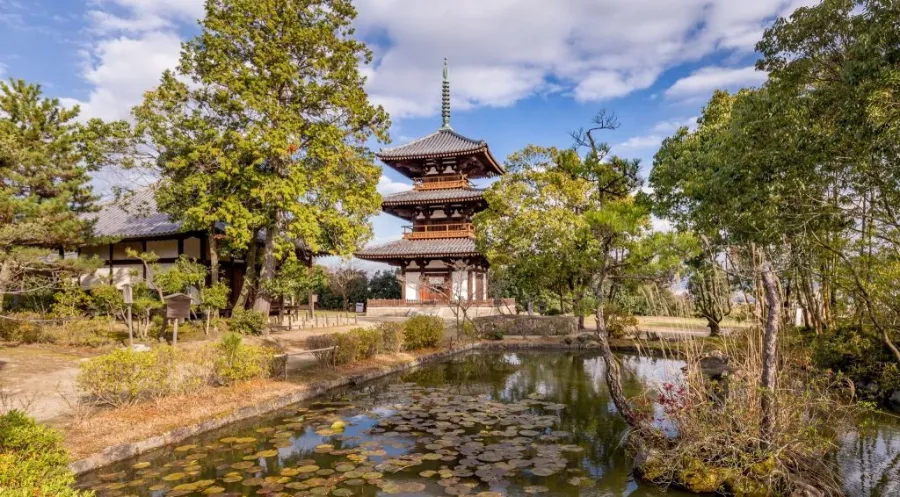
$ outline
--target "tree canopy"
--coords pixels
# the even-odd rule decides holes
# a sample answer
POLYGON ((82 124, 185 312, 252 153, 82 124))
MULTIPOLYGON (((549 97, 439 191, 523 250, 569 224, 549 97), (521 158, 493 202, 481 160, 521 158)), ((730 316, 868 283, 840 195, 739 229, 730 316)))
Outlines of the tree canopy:
POLYGON ((350 254, 372 235, 368 218, 379 210, 381 200, 375 188, 381 173, 365 143, 372 137, 386 142, 389 120, 383 108, 369 104, 358 62, 371 62, 372 54, 364 44, 352 38, 356 11, 348 0, 209 0, 200 35, 184 44, 178 73, 166 73, 160 84, 135 111, 140 134, 156 153, 155 160, 163 178, 159 195, 163 209, 193 226, 208 228, 212 223, 223 221, 227 242, 241 249, 263 236, 262 267, 256 310, 266 312, 270 306, 269 282, 274 281, 277 262, 292 255, 299 246, 314 253, 350 254))

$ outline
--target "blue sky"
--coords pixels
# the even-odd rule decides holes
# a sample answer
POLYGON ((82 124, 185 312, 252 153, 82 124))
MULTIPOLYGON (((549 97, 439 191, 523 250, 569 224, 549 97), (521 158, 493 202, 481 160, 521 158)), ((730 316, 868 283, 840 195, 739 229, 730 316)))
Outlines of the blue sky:
MULTIPOLYGON (((606 136, 615 154, 643 159, 645 175, 660 140, 681 125, 690 125, 715 87, 732 89, 759 84, 766 76, 753 70, 755 44, 771 21, 815 0, 524 0, 357 0, 357 33, 374 50, 374 63, 364 68, 370 97, 392 113, 394 145, 428 134, 440 126, 440 89, 443 57, 450 58, 453 128, 468 137, 486 140, 498 160, 528 144, 569 146, 569 132, 586 124, 601 107, 617 113, 622 127, 606 136)), ((85 117, 128 118, 129 109, 157 82, 162 71, 177 64, 180 42, 198 32, 196 20, 203 16, 203 0, 0 0, 0 77, 13 77, 43 84, 46 93, 69 105, 80 104, 85 117)), ((402 221, 384 214, 373 219, 376 244, 400 237, 402 221)), ((135 183, 149 179, 107 171, 94 182, 100 192, 117 183, 135 183)), ((386 167, 379 189, 389 194, 409 187, 408 181, 386 167)))

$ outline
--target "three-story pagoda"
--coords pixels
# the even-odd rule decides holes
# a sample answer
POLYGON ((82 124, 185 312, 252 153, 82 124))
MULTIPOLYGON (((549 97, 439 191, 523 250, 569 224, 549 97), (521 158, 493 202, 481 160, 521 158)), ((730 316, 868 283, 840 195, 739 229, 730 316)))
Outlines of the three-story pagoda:
POLYGON ((461 298, 471 301, 488 301, 487 261, 476 249, 472 216, 486 207, 482 189, 473 187, 471 180, 504 174, 504 170, 491 154, 486 142, 465 137, 451 128, 448 69, 445 59, 442 98, 442 127, 429 135, 395 148, 383 149, 376 155, 382 162, 413 181, 413 189, 386 196, 381 206, 384 211, 409 222, 402 239, 366 249, 355 255, 360 259, 382 262, 402 268, 402 298, 398 305, 439 303, 461 298))

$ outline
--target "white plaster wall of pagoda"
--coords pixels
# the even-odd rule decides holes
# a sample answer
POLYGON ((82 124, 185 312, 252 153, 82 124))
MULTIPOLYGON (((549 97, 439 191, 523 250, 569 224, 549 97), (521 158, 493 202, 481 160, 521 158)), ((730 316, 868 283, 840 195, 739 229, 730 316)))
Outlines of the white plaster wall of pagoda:
POLYGON ((483 283, 481 299, 486 300, 488 299, 488 280, 487 273, 479 273, 478 277, 482 278, 483 283))
MULTIPOLYGON (((366 313, 366 317, 391 317, 408 316, 412 313, 418 313, 432 315, 447 319, 455 319, 454 309, 450 306, 436 305, 429 305, 423 306, 409 305, 407 306, 381 307, 368 307, 366 313)), ((515 314, 515 309, 508 309, 504 306, 497 307, 488 305, 489 306, 476 306, 470 307, 467 311, 467 315, 471 318, 503 314, 515 314)))
POLYGON ((452 277, 452 295, 458 299, 467 299, 467 279, 468 271, 454 271, 452 277))
POLYGON ((418 301, 419 297, 419 287, 420 273, 407 271, 405 274, 405 293, 407 301, 418 301))

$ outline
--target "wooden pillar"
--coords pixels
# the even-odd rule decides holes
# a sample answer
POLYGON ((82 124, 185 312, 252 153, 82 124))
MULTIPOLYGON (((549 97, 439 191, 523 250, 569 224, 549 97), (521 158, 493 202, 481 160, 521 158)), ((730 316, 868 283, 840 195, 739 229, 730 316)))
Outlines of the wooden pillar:
POLYGON ((473 298, 473 270, 469 269, 466 274, 467 284, 467 299, 472 302, 473 298))
MULTIPOLYGON (((143 279, 146 283, 148 277, 146 265, 142 264, 142 267, 143 279)), ((141 243, 142 250, 142 254, 147 252, 147 240, 142 240, 141 243)))
POLYGON ((406 290, 407 286, 406 281, 406 269, 405 267, 401 269, 401 299, 405 304, 406 298, 406 290))
POLYGON ((108 251, 109 259, 109 270, 110 282, 114 285, 114 273, 113 262, 114 248, 114 244, 110 243, 109 246, 109 253, 108 251))

